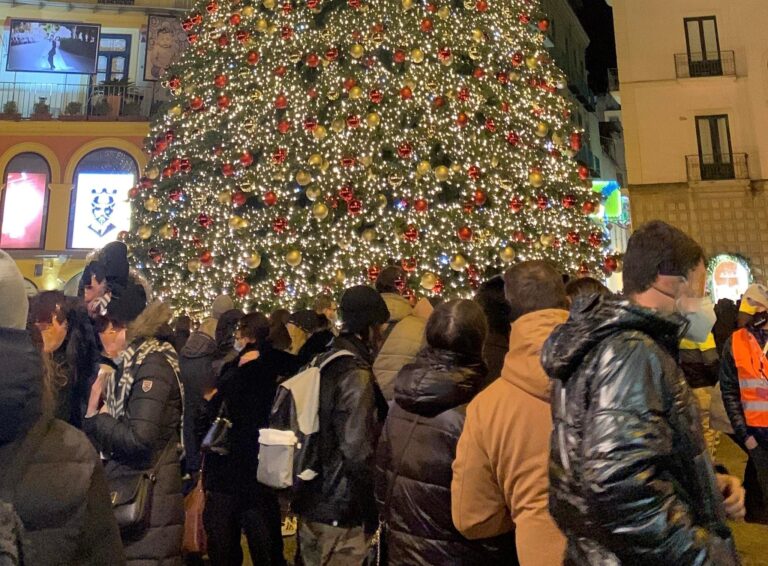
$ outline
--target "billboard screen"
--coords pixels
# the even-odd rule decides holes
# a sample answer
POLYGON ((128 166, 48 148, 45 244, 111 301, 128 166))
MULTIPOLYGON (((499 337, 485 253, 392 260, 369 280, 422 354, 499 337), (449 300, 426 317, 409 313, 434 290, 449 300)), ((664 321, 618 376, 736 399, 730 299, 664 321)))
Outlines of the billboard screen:
POLYGON ((7 65, 7 71, 91 74, 96 73, 96 67, 100 30, 100 25, 42 20, 27 20, 11 19, 7 65))
POLYGON ((127 191, 136 183, 133 173, 80 173, 77 177, 77 185, 76 196, 71 216, 70 248, 100 248, 116 239, 118 233, 130 227, 130 205, 127 199, 127 191))
POLYGON ((42 243, 43 229, 46 201, 47 174, 41 173, 9 172, 7 176, 7 184, 5 189, 0 239, 0 248, 13 249, 41 248, 42 243))

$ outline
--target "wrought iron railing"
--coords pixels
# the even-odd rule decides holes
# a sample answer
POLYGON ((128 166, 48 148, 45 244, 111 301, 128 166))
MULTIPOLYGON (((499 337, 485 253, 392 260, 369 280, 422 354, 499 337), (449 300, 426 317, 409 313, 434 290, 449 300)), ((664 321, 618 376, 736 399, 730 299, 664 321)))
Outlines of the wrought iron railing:
POLYGON ((63 120, 148 120, 160 104, 155 98, 155 86, 113 85, 79 85, 0 82, 0 111, 3 119, 48 119, 55 118, 63 120), (15 107, 16 115, 8 113, 15 107))
POLYGON ((693 155, 686 156, 687 177, 689 181, 731 180, 734 179, 749 179, 748 160, 748 155, 744 153, 735 153, 727 154, 715 154, 693 155))
POLYGON ((733 51, 716 51, 704 53, 683 53, 675 54, 675 60, 676 74, 677 78, 688 78, 721 76, 736 76, 735 55, 733 51))

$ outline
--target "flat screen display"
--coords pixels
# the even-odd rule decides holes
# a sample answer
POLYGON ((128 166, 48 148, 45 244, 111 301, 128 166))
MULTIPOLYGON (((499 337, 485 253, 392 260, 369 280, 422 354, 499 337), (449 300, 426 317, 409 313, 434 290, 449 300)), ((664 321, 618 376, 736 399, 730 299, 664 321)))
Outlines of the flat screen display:
POLYGON ((135 184, 135 176, 130 173, 79 173, 77 177, 77 188, 73 214, 70 219, 71 225, 70 248, 101 248, 106 244, 115 240, 119 232, 130 229, 130 205, 127 198, 128 190, 135 184))
POLYGON ((5 190, 0 239, 0 248, 13 249, 32 249, 41 248, 46 201, 47 174, 41 173, 9 172, 6 178, 7 182, 5 190))
POLYGON ((96 66, 101 25, 41 20, 29 20, 11 19, 10 24, 10 32, 7 65, 7 71, 88 74, 96 73, 96 66))

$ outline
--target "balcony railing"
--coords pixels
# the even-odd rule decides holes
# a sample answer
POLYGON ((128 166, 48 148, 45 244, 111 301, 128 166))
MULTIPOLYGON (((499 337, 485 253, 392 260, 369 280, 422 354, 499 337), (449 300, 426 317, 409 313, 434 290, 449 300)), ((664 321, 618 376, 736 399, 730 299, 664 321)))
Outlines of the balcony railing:
POLYGON ((722 76, 736 76, 735 59, 735 55, 733 51, 707 52, 705 53, 685 53, 675 54, 675 60, 676 74, 677 78, 688 78, 722 76))
POLYGON ((735 180, 736 179, 749 179, 748 160, 748 155, 744 153, 733 153, 735 154, 703 155, 692 155, 686 156, 687 174, 689 181, 735 180))
POLYGON ((616 92, 620 90, 620 83, 618 69, 614 68, 608 68, 608 83, 610 92, 616 92))
POLYGON ((110 85, 79 85, 20 83, 0 83, 0 111, 4 119, 13 119, 28 118, 44 120, 54 118, 62 120, 101 120, 146 121, 153 115, 160 103, 155 100, 154 86, 110 85), (13 116, 6 113, 8 102, 15 103, 17 115, 13 116), (43 106, 48 106, 48 112, 36 112, 43 106))

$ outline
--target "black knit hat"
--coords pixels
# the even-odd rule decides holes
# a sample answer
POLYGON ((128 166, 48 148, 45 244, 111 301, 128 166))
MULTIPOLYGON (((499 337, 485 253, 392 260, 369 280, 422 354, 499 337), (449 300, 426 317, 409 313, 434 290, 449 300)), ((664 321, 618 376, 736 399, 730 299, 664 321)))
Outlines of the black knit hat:
POLYGON ((376 324, 383 324, 389 320, 390 314, 385 302, 373 288, 363 285, 359 285, 347 289, 342 295, 339 308, 344 330, 351 333, 357 333, 376 324))
POLYGON ((141 285, 131 282, 117 294, 114 293, 106 307, 107 317, 114 322, 127 325, 135 320, 147 306, 147 299, 145 290, 141 285))
POLYGON ((288 322, 303 330, 306 333, 310 334, 316 330, 320 325, 319 316, 312 310, 303 310, 292 313, 288 321, 288 322))

